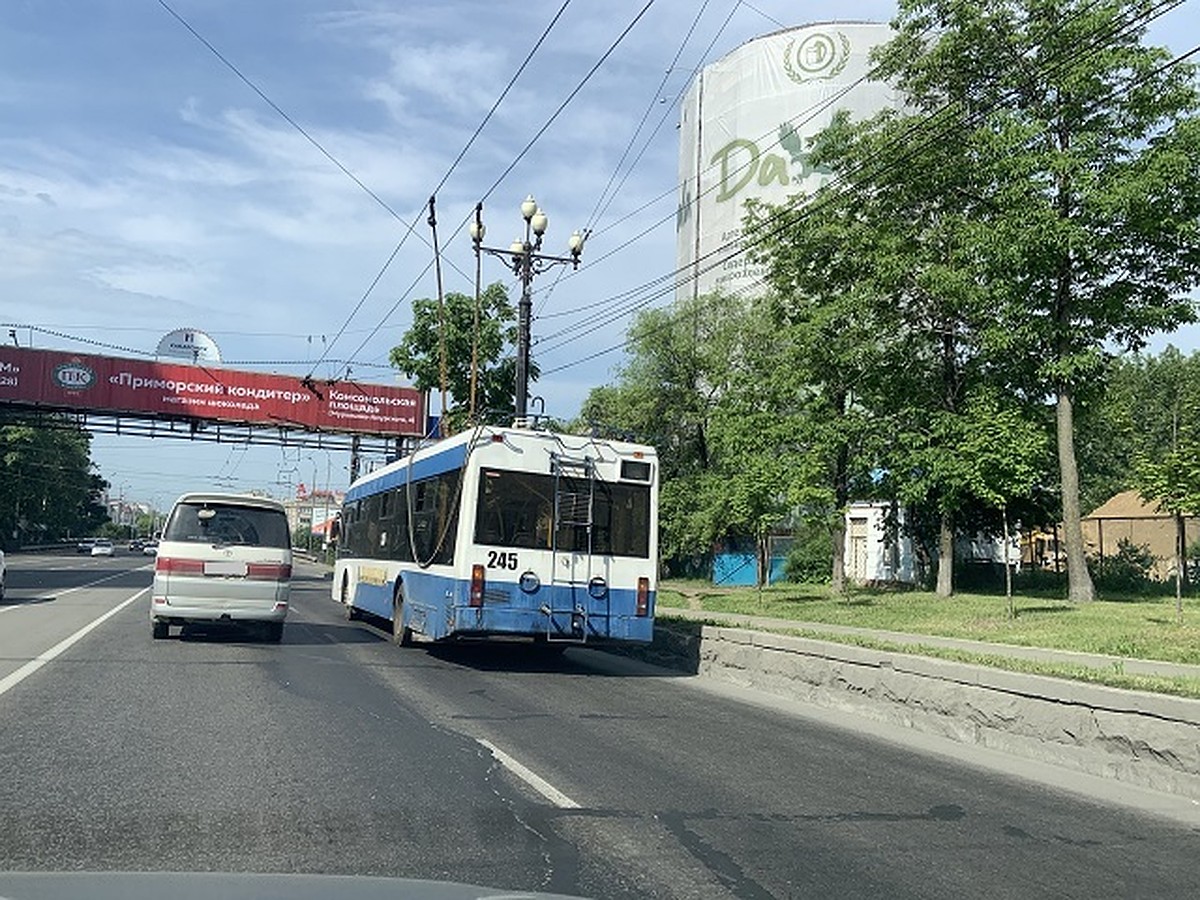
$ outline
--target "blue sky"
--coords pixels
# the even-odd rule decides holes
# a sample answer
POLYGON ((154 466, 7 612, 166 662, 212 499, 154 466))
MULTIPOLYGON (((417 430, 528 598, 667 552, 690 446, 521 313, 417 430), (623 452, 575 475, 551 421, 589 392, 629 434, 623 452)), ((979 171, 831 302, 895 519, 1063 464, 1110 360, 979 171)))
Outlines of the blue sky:
MULTIPOLYGON (((421 208, 563 1, 515 3, 475 0, 423 3, 316 0, 166 0, 175 11, 401 218, 402 222, 352 181, 155 0, 3 0, 0 18, 0 320, 26 325, 18 340, 43 347, 114 352, 49 332, 147 353, 171 329, 194 326, 214 335, 226 360, 248 368, 304 374, 324 350, 332 360, 350 360, 357 378, 394 383, 386 352, 410 323, 410 299, 435 295, 421 208), (415 217, 421 223, 353 318, 349 316, 415 217)), ((716 59, 745 40, 782 26, 839 19, 887 21, 896 7, 886 0, 709 1, 673 72, 667 71, 702 0, 657 0, 556 121, 492 191, 506 168, 646 3, 574 0, 438 196, 447 290, 472 292, 473 259, 465 233, 453 234, 485 192, 489 243, 505 246, 520 233, 519 202, 533 192, 550 216, 547 250, 562 249, 573 228, 593 227, 583 269, 574 277, 540 276, 534 335, 549 335, 572 322, 572 311, 644 284, 674 269, 674 214, 677 159, 676 100, 697 65, 716 59), (616 168, 648 108, 636 167, 616 168), (605 193, 614 171, 622 189, 605 193)), ((346 482, 344 455, 97 436, 94 447, 101 473, 126 495, 165 503, 185 489, 217 485, 288 493, 297 480, 346 482)), ((590 387, 609 381, 618 352, 586 365, 568 364, 622 340, 628 318, 617 318, 599 332, 534 349, 548 376, 533 387, 551 413, 572 416, 590 387)), ((1163 17, 1151 32, 1153 40, 1181 53, 1200 43, 1200 11, 1193 1, 1163 17)), ((484 260, 484 281, 512 280, 499 260, 484 260)), ((1174 339, 1187 350, 1200 345, 1200 332, 1186 331, 1174 339)), ((345 363, 325 363, 317 374, 335 375, 345 363)))

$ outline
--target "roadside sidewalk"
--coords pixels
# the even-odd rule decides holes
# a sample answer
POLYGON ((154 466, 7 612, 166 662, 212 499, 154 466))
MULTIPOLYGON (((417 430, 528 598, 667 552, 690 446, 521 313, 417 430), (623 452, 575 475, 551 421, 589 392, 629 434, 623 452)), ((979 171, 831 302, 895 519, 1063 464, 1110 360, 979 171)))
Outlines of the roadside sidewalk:
POLYGON ((1167 677, 1186 677, 1200 680, 1200 665, 1193 665, 1015 645, 830 624, 721 612, 658 606, 655 615, 699 621, 710 621, 737 627, 770 632, 793 631, 797 630, 817 633, 851 635, 903 645, 921 645, 960 650, 965 652, 1037 661, 1059 663, 1134 674, 1167 677))

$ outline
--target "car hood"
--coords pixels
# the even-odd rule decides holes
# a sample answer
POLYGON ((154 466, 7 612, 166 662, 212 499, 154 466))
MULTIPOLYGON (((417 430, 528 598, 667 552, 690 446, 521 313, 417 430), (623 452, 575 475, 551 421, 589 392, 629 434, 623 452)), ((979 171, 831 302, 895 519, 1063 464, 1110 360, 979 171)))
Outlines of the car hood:
POLYGON ((165 896, 177 900, 210 900, 216 896, 226 900, 409 900, 483 900, 487 898, 564 898, 568 895, 517 891, 446 882, 366 876, 227 873, 112 872, 0 872, 0 897, 4 900, 158 900, 165 896))

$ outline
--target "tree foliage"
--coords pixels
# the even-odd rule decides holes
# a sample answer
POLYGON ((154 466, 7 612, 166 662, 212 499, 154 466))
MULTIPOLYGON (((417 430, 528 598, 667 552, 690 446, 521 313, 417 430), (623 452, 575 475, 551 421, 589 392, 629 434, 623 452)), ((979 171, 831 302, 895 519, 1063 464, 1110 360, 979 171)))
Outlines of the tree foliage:
MULTIPOLYGON (((918 457, 891 472, 910 495, 935 499, 941 514, 941 562, 951 558, 954 520, 980 487, 966 456, 984 450, 961 438, 978 430, 970 415, 980 395, 1032 404, 1054 399, 1059 476, 1073 599, 1089 599, 1093 593, 1083 554, 1073 408, 1095 386, 1111 348, 1137 349, 1149 334, 1191 320, 1195 312, 1187 291, 1200 280, 1200 129, 1193 70, 1142 44, 1152 3, 1084 0, 900 0, 895 39, 876 52, 879 76, 897 86, 903 106, 858 124, 841 115, 814 142, 813 157, 837 177, 805 205, 752 211, 748 224, 771 273, 773 286, 791 305, 816 303, 866 327, 869 346, 887 369, 885 394, 897 399, 897 444, 918 457)), ((1037 456, 1026 435, 1008 432, 992 436, 1010 450, 1024 447, 1037 456)), ((950 590, 949 574, 939 570, 939 594, 950 590)), ((989 417, 989 427, 1017 419, 989 417)), ((842 365, 862 351, 850 347, 842 365)))
POLYGON ((1200 458, 1175 430, 1173 445, 1161 440, 1165 398, 1146 398, 1118 355, 1138 351, 1152 332, 1171 330, 1197 315, 1189 293, 1200 281, 1200 106, 1193 69, 1144 44, 1146 22, 1160 4, 1140 0, 899 0, 894 39, 876 52, 877 75, 897 88, 898 107, 858 123, 841 114, 810 144, 810 157, 832 176, 824 190, 784 206, 750 206, 743 234, 767 273, 767 297, 755 302, 713 297, 644 315, 632 329, 633 355, 617 384, 593 392, 587 412, 605 411, 662 451, 664 508, 674 552, 688 552, 727 529, 757 535, 768 518, 798 513, 829 528, 834 588, 840 587, 843 509, 853 498, 904 501, 909 527, 926 533, 931 522, 940 548, 939 591, 950 592, 953 533, 1020 520, 1025 526, 1063 519, 1072 599, 1092 597, 1080 527, 1081 499, 1098 502, 1133 482, 1162 497, 1179 487, 1179 503, 1191 503, 1183 457, 1200 458))
POLYGON ((90 435, 81 429, 57 422, 53 428, 45 422, 31 424, 5 414, 0 420, 0 543, 10 546, 56 540, 71 536, 90 533, 108 518, 99 498, 107 484, 93 472, 90 457, 90 435))
POLYGON ((777 365, 783 344, 760 310, 742 299, 715 296, 693 299, 641 314, 630 330, 630 355, 615 384, 594 389, 582 406, 581 423, 592 429, 617 432, 656 446, 661 462, 660 526, 663 556, 678 563, 709 552, 715 543, 730 537, 754 537, 763 548, 770 528, 788 514, 788 454, 781 452, 781 442, 791 440, 768 384, 760 378, 769 365, 777 365))
MULTIPOLYGON (((445 296, 444 315, 436 299, 419 299, 413 302, 413 323, 390 354, 390 363, 412 379, 416 389, 433 392, 435 399, 441 387, 441 347, 444 334, 447 363, 448 417, 456 428, 466 422, 470 401, 472 346, 475 333, 476 310, 474 296, 451 292, 445 296)), ((494 283, 481 292, 478 316, 476 419, 493 422, 510 421, 515 411, 514 400, 516 369, 513 348, 517 335, 515 307, 510 303, 504 284, 494 283)), ((537 380, 537 366, 531 363, 530 379, 537 380)))
POLYGON ((1010 361, 1009 378, 1029 396, 1053 396, 1071 598, 1089 600, 1093 594, 1083 555, 1073 409, 1100 375, 1110 348, 1137 349, 1151 332, 1170 329, 1196 317, 1188 292, 1200 277, 1200 130, 1193 68, 1171 64, 1165 50, 1144 46, 1145 24, 1157 5, 1149 0, 1022 0, 966 3, 949 0, 902 0, 896 22, 900 36, 880 53, 881 75, 897 84, 912 111, 929 118, 951 110, 970 134, 970 194, 982 201, 972 214, 986 237, 975 246, 982 275, 994 289, 999 327, 994 348, 1010 361))

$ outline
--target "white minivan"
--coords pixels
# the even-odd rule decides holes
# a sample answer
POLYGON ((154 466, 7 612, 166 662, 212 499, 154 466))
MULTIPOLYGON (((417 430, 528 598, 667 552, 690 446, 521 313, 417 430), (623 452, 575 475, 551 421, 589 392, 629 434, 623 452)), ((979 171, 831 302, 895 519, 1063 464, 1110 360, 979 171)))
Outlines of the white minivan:
POLYGON ((259 623, 267 640, 277 642, 281 639, 288 606, 293 561, 289 529, 284 507, 276 500, 246 495, 196 492, 183 495, 176 502, 165 524, 158 546, 150 612, 153 638, 167 638, 170 626, 192 623, 259 623))

